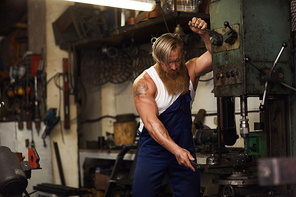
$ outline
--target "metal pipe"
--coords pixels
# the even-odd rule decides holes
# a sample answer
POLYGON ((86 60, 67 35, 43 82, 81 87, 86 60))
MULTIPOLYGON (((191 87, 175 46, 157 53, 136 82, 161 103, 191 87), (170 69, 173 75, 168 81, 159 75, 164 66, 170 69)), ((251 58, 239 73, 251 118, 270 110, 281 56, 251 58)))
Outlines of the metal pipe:
POLYGON ((54 148, 57 162, 58 166, 59 172, 61 183, 61 185, 66 186, 64 174, 62 165, 61 160, 61 159, 58 146, 57 142, 53 142, 54 144, 54 148))
POLYGON ((217 97, 217 123, 218 123, 217 126, 218 126, 217 128, 218 144, 218 163, 220 163, 221 159, 221 127, 220 123, 221 115, 220 117, 221 111, 221 97, 217 97))

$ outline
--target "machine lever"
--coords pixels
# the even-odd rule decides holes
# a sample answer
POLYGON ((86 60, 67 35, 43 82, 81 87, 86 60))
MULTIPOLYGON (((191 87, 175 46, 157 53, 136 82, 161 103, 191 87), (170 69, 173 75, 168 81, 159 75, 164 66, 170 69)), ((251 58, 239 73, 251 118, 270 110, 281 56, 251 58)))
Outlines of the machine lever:
POLYGON ((263 95, 262 102, 260 104, 259 109, 260 111, 264 111, 265 109, 265 104, 266 96, 268 85, 268 81, 265 82, 265 83, 263 95))
POLYGON ((229 28, 231 32, 235 32, 235 30, 233 30, 230 26, 228 21, 225 21, 224 24, 225 28, 228 27, 229 28))
POLYGON ((268 85, 268 81, 273 81, 285 86, 295 91, 296 91, 296 89, 294 88, 292 88, 286 84, 278 81, 278 76, 276 75, 276 77, 273 77, 276 73, 274 71, 275 66, 277 65, 278 61, 282 54, 283 50, 287 47, 287 43, 285 41, 282 45, 282 47, 277 57, 276 58, 272 67, 267 73, 267 74, 262 77, 265 79, 265 85, 263 95, 262 101, 259 107, 260 112, 265 110, 265 103, 267 91, 268 85))
POLYGON ((270 71, 271 73, 273 71, 275 67, 278 62, 279 59, 282 54, 283 50, 287 47, 287 43, 285 41, 282 45, 282 47, 273 65, 270 71))
POLYGON ((275 82, 296 92, 296 88, 293 87, 283 82, 279 81, 279 73, 275 71, 274 70, 274 69, 278 62, 285 48, 288 46, 286 42, 283 42, 282 47, 280 50, 280 51, 275 60, 271 69, 267 71, 265 71, 261 69, 254 64, 249 57, 245 57, 245 62, 248 63, 249 63, 260 72, 263 76, 262 78, 265 82, 264 90, 263 95, 262 101, 260 104, 260 108, 259 106, 260 111, 264 111, 265 109, 265 103, 267 91, 269 81, 270 82, 275 82))
POLYGON ((245 62, 248 63, 249 63, 263 75, 266 75, 266 72, 256 66, 252 61, 250 57, 245 57, 245 62))
POLYGON ((296 88, 293 87, 287 84, 282 82, 277 82, 280 84, 283 86, 284 86, 296 92, 296 88))
POLYGON ((237 33, 234 29, 233 30, 230 26, 228 21, 226 21, 225 20, 224 25, 226 29, 228 27, 230 30, 226 32, 223 36, 223 39, 225 43, 234 44, 234 43, 237 39, 238 35, 237 37, 237 33))

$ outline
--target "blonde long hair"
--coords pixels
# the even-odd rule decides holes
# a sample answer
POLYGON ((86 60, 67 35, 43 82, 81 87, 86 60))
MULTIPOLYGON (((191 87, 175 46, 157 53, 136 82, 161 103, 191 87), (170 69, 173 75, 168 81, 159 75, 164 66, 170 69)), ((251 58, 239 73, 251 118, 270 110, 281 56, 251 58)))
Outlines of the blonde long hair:
POLYGON ((182 53, 183 51, 183 41, 178 34, 168 33, 166 33, 157 38, 153 44, 152 49, 152 54, 153 58, 156 62, 165 65, 167 68, 169 65, 169 59, 171 51, 179 47, 182 53))

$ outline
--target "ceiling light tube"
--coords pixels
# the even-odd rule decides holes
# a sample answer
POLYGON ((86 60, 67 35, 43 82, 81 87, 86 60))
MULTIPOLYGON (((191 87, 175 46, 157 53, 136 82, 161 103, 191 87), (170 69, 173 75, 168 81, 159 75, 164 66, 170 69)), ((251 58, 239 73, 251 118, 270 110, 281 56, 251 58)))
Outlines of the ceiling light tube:
POLYGON ((105 6, 112 7, 127 9, 143 11, 150 11, 154 9, 155 5, 156 4, 143 2, 132 0, 65 0, 67 1, 90 4, 105 6))

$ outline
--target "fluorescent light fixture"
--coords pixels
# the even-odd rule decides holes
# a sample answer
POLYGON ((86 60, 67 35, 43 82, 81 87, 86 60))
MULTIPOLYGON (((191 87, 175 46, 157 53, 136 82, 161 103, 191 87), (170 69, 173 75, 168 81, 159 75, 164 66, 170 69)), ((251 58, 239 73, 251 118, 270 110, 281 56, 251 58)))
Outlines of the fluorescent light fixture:
POLYGON ((111 7, 115 7, 119 8, 135 10, 146 11, 150 11, 154 9, 155 5, 156 4, 144 2, 132 0, 65 0, 68 1, 82 3, 98 5, 111 7))

